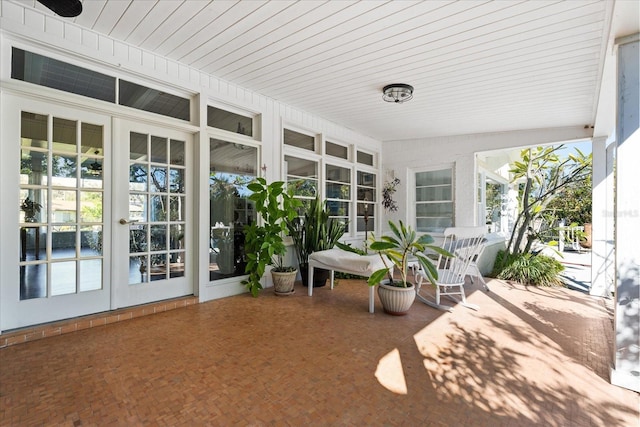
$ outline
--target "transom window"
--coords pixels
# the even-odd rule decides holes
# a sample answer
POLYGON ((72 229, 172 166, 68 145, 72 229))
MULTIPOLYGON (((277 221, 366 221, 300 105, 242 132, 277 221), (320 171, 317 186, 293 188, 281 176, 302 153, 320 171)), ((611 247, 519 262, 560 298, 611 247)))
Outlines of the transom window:
POLYGON ((315 152, 316 145, 315 144, 315 136, 308 135, 293 131, 289 129, 284 129, 283 138, 284 136, 284 144, 287 145, 315 152))

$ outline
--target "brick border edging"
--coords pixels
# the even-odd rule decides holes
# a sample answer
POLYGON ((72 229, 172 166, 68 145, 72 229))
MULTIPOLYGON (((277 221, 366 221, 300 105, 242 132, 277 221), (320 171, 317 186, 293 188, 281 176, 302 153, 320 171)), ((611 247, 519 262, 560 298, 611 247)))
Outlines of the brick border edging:
POLYGON ((189 296, 126 308, 49 323, 17 329, 0 334, 0 349, 11 346, 41 339, 114 323, 185 307, 199 303, 198 297, 194 296, 189 296))

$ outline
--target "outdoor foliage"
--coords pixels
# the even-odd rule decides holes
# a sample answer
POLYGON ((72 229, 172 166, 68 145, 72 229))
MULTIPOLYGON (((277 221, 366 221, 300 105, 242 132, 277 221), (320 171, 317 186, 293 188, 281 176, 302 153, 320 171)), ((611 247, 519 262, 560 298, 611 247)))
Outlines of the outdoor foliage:
POLYGON ((584 180, 572 183, 560 190, 547 207, 547 212, 544 218, 550 223, 554 223, 555 221, 564 219, 565 224, 571 224, 582 225, 592 222, 592 183, 591 174, 588 174, 584 180))
POLYGON ((585 155, 579 150, 565 158, 560 158, 557 153, 564 145, 550 147, 540 147, 521 150, 521 160, 513 163, 510 171, 513 177, 513 181, 521 183, 519 211, 507 247, 508 252, 512 254, 530 253, 533 242, 539 237, 533 226, 534 221, 542 218, 544 213, 548 212, 548 206, 563 190, 573 185, 584 182, 591 177, 591 154, 585 155))
POLYGON ((499 271, 494 271, 492 275, 500 279, 515 281, 526 285, 543 286, 562 286, 563 282, 558 275, 565 269, 560 262, 553 258, 545 255, 528 253, 510 254, 504 251, 500 251, 497 256, 496 261, 496 266, 502 266, 499 271))
POLYGON ((560 263, 542 255, 532 254, 532 245, 536 240, 540 240, 541 236, 535 225, 545 220, 550 222, 558 210, 549 208, 554 201, 561 197, 566 197, 573 190, 590 186, 592 170, 592 154, 586 155, 577 149, 565 158, 561 158, 558 153, 564 146, 560 146, 528 148, 521 151, 521 159, 511 164, 512 182, 519 183, 519 210, 507 246, 506 254, 497 258, 493 273, 495 277, 518 281, 527 284, 547 285, 561 283, 557 276, 562 269, 560 263))

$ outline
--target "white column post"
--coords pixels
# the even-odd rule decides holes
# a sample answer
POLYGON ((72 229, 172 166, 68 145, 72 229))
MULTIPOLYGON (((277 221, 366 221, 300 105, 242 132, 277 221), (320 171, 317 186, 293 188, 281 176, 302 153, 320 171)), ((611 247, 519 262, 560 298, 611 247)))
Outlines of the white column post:
POLYGON ((638 159, 640 159, 640 35, 636 34, 615 41, 618 46, 617 107, 616 137, 617 141, 616 170, 616 188, 617 192, 616 209, 616 265, 617 271, 615 317, 615 358, 611 378, 612 384, 640 392, 640 207, 638 203, 638 194, 640 194, 640 181, 638 177, 638 159))
POLYGON ((606 137, 598 137, 592 139, 592 153, 593 157, 592 172, 592 237, 591 260, 591 281, 590 294, 594 296, 606 297, 609 296, 609 285, 606 275, 606 270, 607 262, 613 259, 607 251, 607 238, 606 234, 607 214, 607 160, 606 137))

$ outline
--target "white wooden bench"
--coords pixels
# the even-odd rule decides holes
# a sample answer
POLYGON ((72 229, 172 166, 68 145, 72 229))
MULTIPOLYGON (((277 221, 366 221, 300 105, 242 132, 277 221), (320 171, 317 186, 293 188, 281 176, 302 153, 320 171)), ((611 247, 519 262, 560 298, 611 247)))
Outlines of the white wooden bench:
MULTIPOLYGON (((378 254, 366 255, 361 255, 336 248, 332 249, 314 252, 309 255, 308 284, 308 295, 312 297, 313 291, 313 277, 315 268, 322 268, 330 271, 330 288, 333 289, 335 271, 367 277, 368 277, 376 271, 386 267, 378 254)), ((369 286, 369 312, 374 314, 374 290, 375 286, 369 286)), ((392 264, 388 263, 391 268, 392 264)))

